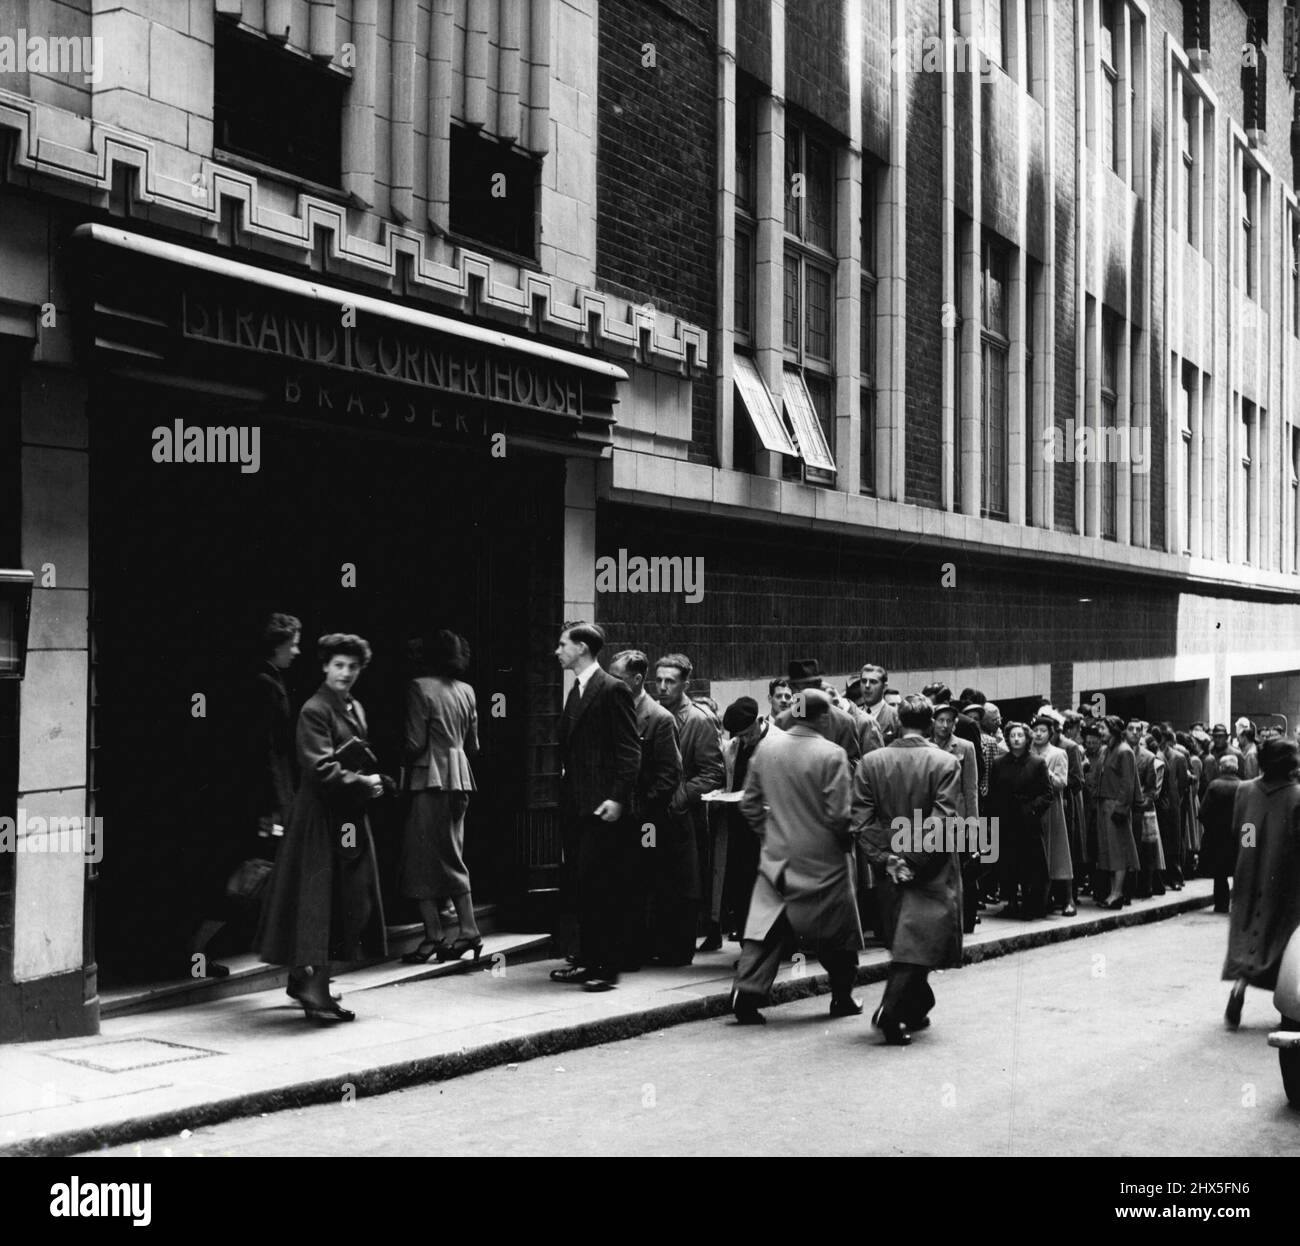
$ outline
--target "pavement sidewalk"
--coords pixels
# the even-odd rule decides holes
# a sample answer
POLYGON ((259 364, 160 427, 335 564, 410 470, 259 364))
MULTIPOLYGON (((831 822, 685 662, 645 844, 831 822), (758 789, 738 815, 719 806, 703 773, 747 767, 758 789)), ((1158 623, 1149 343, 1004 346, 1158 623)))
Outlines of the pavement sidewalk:
MULTIPOLYGON (((100 1036, 0 1047, 0 1155, 63 1155, 173 1133, 242 1116, 374 1094, 603 1043, 727 1013, 736 945, 700 956, 686 969, 649 968, 623 976, 618 990, 598 995, 548 981, 556 960, 537 961, 538 935, 489 934, 477 973, 470 964, 413 967, 390 963, 342 976, 337 981, 358 1018, 353 1024, 314 1024, 278 989, 103 1020, 100 1036)), ((1030 922, 986 916, 964 945, 967 964, 1043 945, 1161 919, 1212 904, 1210 881, 1194 880, 1183 890, 1111 913, 1084 899, 1075 918, 1051 917, 1030 922)), ((776 1005, 827 990, 826 977, 813 962, 784 965, 773 994, 776 1005)), ((884 980, 889 958, 883 948, 863 952, 857 980, 863 985, 884 980)), ((868 997, 863 1025, 875 1003, 868 997)))

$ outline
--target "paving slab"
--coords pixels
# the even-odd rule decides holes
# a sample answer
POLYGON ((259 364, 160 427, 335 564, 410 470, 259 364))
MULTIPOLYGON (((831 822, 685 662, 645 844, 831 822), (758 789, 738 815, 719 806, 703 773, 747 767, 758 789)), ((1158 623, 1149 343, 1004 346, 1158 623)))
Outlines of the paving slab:
MULTIPOLYGON (((548 981, 555 961, 536 961, 537 935, 489 934, 479 966, 371 966, 336 979, 358 1017, 352 1024, 309 1022, 279 988, 152 1011, 107 1017, 98 1036, 0 1047, 0 1155, 67 1155, 250 1115, 383 1092, 621 1039, 727 1013, 736 945, 698 956, 689 968, 649 968, 623 976, 618 989, 598 995, 548 981)), ((1186 889, 1109 913, 1084 899, 1075 918, 1050 917, 1027 922, 987 915, 964 943, 966 964, 1166 918, 1213 903, 1210 880, 1193 880, 1186 889)), ((773 995, 773 1006, 827 991, 826 976, 813 960, 783 965, 773 995)), ((860 955, 859 985, 881 982, 887 974, 888 953, 877 945, 860 955)))

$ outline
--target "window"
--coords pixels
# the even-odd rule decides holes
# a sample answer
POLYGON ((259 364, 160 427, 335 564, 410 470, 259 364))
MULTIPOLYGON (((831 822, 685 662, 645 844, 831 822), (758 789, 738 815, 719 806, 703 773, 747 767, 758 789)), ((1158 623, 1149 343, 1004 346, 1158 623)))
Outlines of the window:
POLYGON ((1254 562, 1256 557, 1254 534, 1251 518, 1254 512, 1254 495, 1252 466, 1256 425, 1254 404, 1243 398, 1241 406, 1241 448, 1239 497, 1240 501, 1239 520, 1243 537, 1241 544, 1245 562, 1254 562))
POLYGON ((1112 0, 1101 0, 1100 54, 1102 81, 1102 109, 1101 128, 1102 158, 1105 166, 1118 174, 1122 145, 1120 126, 1122 120, 1119 105, 1119 80, 1114 52, 1115 36, 1115 5, 1112 0))
POLYGON ((734 325, 737 339, 748 345, 752 339, 754 308, 753 276, 754 272, 754 245, 753 236, 748 227, 742 227, 738 221, 736 230, 735 249, 734 325))
POLYGON ((1243 160, 1242 171, 1242 183, 1239 208, 1241 233, 1240 237, 1238 286, 1242 289, 1246 297, 1253 300, 1258 299, 1258 262, 1259 232, 1256 227, 1258 171, 1250 162, 1243 160))
POLYGON ((982 354, 982 445, 983 515, 1006 519, 1008 512, 1007 466, 1008 462, 1008 369, 1009 362, 1008 287, 1008 253, 996 244, 986 242, 981 270, 982 354))
MULTIPOLYGON (((785 159, 785 246, 783 270, 783 343, 786 360, 802 379, 802 391, 786 382, 787 411, 801 419, 805 412, 791 410, 791 391, 797 406, 807 405, 816 416, 828 446, 832 440, 830 385, 833 364, 834 192, 832 147, 796 121, 787 119, 785 159)), ((796 421, 794 425, 801 453, 809 468, 825 472, 834 470, 833 454, 808 453, 796 421)))
POLYGON ((876 199, 878 183, 875 173, 864 169, 862 192, 862 216, 861 231, 862 263, 860 324, 860 492, 875 494, 876 380, 877 249, 876 244, 876 199))
POLYGON ((1183 81, 1183 115, 1181 129, 1181 158, 1182 162, 1181 195, 1181 223, 1189 246, 1198 247, 1200 207, 1199 174, 1194 138, 1199 126, 1199 98, 1190 88, 1190 82, 1183 81))
POLYGON ((963 491, 962 486, 963 410, 963 336, 967 310, 963 266, 965 254, 963 242, 970 225, 958 219, 954 232, 954 252, 955 291, 953 353, 953 502, 955 511, 961 511, 963 491))
POLYGON ((283 47, 219 21, 215 28, 214 113, 214 144, 222 151, 250 159, 297 178, 335 188, 341 184, 341 122, 347 78, 283 47))
POLYGON ((1037 432, 1039 427, 1038 396, 1035 389, 1038 341, 1038 311, 1042 293, 1042 265, 1032 259, 1028 264, 1028 296, 1026 301, 1024 427, 1024 451, 1023 456, 1025 488, 1025 524, 1034 525, 1034 498, 1035 472, 1041 456, 1042 443, 1037 432))
POLYGON ((1118 438, 1113 430, 1117 430, 1117 373, 1119 321, 1110 311, 1102 309, 1101 408, 1101 434, 1096 454, 1101 474, 1101 504, 1100 527, 1102 537, 1109 540, 1117 540, 1118 489, 1117 444, 1118 438))
POLYGON ((1292 526, 1292 536, 1291 571, 1300 572, 1300 429, 1292 427, 1291 432, 1291 448, 1289 483, 1289 497, 1292 526))
POLYGON ((1292 314, 1292 334, 1300 338, 1300 217, 1293 211, 1290 216, 1290 267, 1292 314))
POLYGON ((453 123, 450 148, 450 232, 521 256, 534 257, 536 253, 534 213, 538 166, 535 160, 503 143, 453 123))
POLYGON ((756 267, 756 180, 754 154, 760 89, 747 78, 738 75, 736 114, 736 163, 734 328, 738 344, 748 346, 752 344, 755 301, 756 267))

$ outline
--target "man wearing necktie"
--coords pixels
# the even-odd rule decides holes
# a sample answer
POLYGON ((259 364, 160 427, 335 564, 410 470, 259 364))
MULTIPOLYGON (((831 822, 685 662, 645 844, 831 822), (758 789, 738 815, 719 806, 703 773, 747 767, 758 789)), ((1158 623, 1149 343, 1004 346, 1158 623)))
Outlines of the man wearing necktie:
POLYGON ((605 641, 599 626, 582 621, 566 624, 556 650, 557 660, 576 676, 561 717, 559 738, 562 767, 561 804, 566 873, 572 881, 576 872, 579 943, 576 964, 552 972, 552 981, 584 984, 587 990, 610 990, 617 984, 620 967, 627 959, 624 918, 637 830, 627 819, 640 768, 641 748, 632 696, 625 684, 604 672, 595 659, 605 641))

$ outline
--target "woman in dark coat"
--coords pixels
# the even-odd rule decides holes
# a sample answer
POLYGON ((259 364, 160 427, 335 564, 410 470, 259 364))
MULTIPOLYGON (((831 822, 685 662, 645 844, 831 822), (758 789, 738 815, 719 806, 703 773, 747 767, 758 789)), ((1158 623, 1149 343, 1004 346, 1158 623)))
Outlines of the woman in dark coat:
POLYGON ((1055 797, 1045 761, 1029 752, 1029 729, 1021 723, 1009 723, 1004 733, 1010 752, 994 760, 990 773, 989 793, 992 814, 998 818, 1003 897, 1010 901, 1000 916, 1021 916, 1027 919, 1045 916, 1049 883, 1047 855, 1042 822, 1055 797))
POLYGON ((1233 806, 1240 781, 1237 758, 1229 753, 1220 762, 1219 777, 1210 783, 1200 804, 1199 819, 1204 828, 1199 863, 1201 873, 1214 879, 1214 912, 1228 914, 1230 907, 1230 892, 1229 881, 1233 876, 1238 848, 1232 825, 1233 806))
POLYGON ((1289 940, 1300 925, 1300 784, 1297 780, 1297 745, 1292 739, 1268 739, 1259 751, 1260 777, 1241 783, 1236 792, 1232 820, 1233 832, 1240 846, 1235 867, 1228 950, 1221 977, 1234 983, 1224 1018, 1231 1029, 1238 1025, 1247 984, 1270 991, 1276 989, 1281 961, 1289 940))
POLYGON ((405 963, 424 963, 436 954, 438 961, 459 959, 468 950, 477 961, 483 945, 474 914, 469 874, 464 861, 465 816, 475 784, 469 761, 478 754, 476 698, 472 687, 459 679, 469 667, 469 645, 457 634, 444 630, 431 637, 424 647, 429 673, 410 682, 407 695, 405 750, 410 772, 411 801, 403 836, 400 872, 401 895, 417 900, 427 935, 419 947, 402 958, 405 963), (438 902, 449 898, 455 903, 459 924, 458 938, 448 944, 443 937, 438 902))
POLYGON ((373 843, 366 813, 366 803, 385 794, 385 780, 372 770, 365 744, 366 720, 360 703, 351 698, 351 689, 372 655, 368 643, 355 635, 331 634, 321 638, 317 647, 326 680, 303 707, 298 719, 296 746, 302 782, 271 880, 256 943, 263 961, 294 966, 288 989, 312 1019, 354 1020, 355 1014, 338 1006, 329 991, 331 964, 387 955, 386 936, 373 843), (346 747, 343 761, 337 754, 346 747))

